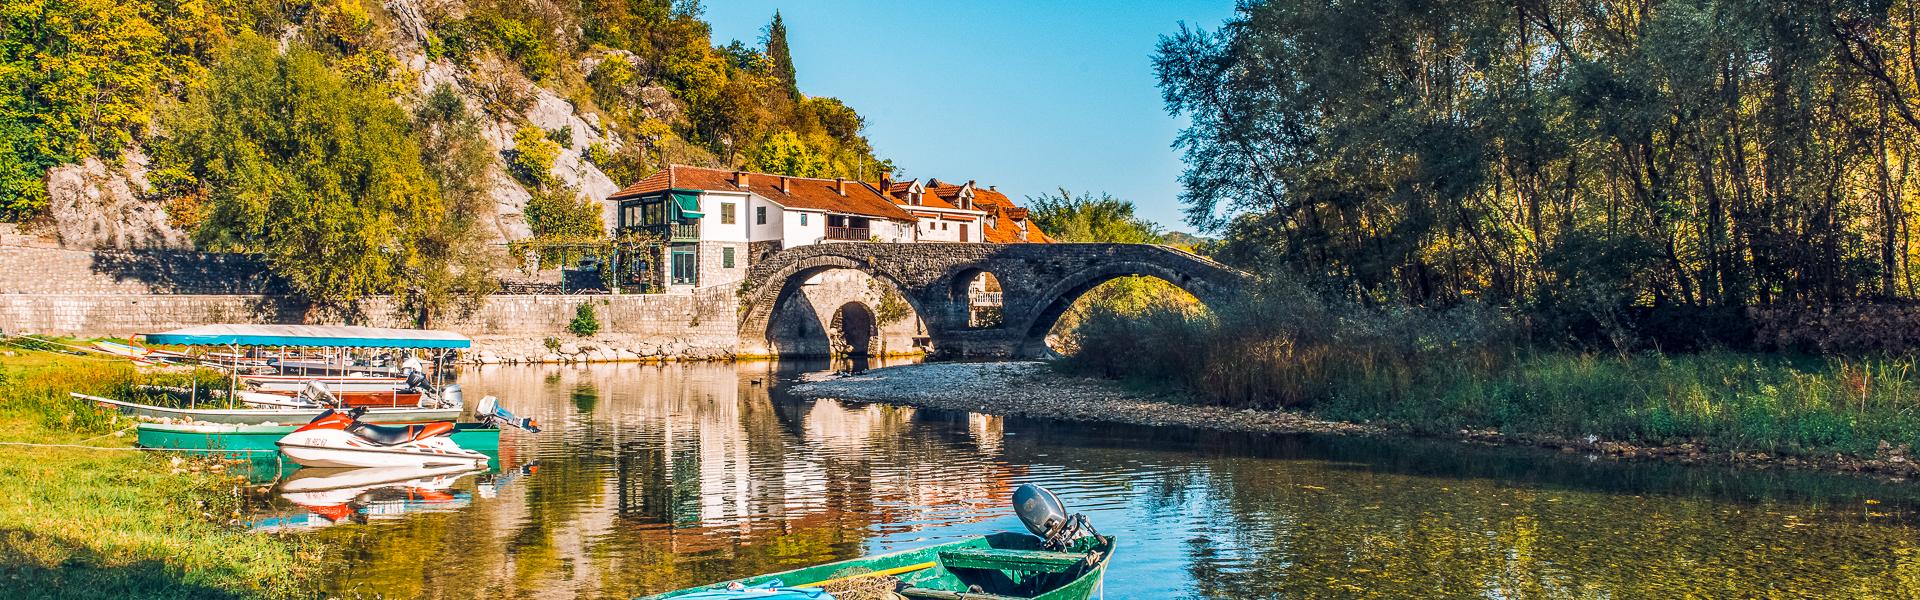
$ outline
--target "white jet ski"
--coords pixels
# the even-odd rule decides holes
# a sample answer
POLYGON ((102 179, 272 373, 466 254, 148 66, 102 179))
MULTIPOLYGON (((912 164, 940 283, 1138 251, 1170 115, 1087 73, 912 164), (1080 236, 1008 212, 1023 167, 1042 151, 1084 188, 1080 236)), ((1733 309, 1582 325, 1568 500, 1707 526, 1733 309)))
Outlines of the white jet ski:
POLYGON ((282 453, 298 464, 307 467, 390 467, 487 466, 489 458, 486 454, 460 447, 449 436, 456 430, 454 422, 448 421, 409 425, 384 426, 361 422, 358 418, 366 409, 357 408, 344 412, 329 410, 276 442, 282 453))

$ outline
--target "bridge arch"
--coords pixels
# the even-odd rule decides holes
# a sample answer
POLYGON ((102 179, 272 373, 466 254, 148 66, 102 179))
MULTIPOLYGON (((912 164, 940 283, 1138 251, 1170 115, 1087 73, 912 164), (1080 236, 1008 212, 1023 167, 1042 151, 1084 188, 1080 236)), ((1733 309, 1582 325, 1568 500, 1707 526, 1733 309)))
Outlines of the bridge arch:
MULTIPOLYGON (((773 319, 777 311, 799 292, 803 283, 825 273, 841 270, 856 271, 881 282, 890 290, 904 299, 915 314, 924 317, 926 310, 902 282, 887 273, 877 270, 870 262, 839 254, 824 254, 803 258, 784 264, 762 277, 750 277, 741 289, 742 313, 739 325, 737 354, 745 356, 775 356, 794 353, 778 347, 775 339, 783 337, 773 330, 773 319)), ((822 315, 830 319, 839 315, 845 304, 828 307, 812 307, 817 311, 832 311, 822 315)), ((820 332, 831 345, 835 335, 828 320, 828 330, 820 332)), ((874 314, 873 308, 863 304, 861 308, 870 316, 874 314)), ((873 326, 877 331, 881 324, 876 321, 873 326)))
POLYGON ((1018 327, 1018 331, 1024 332, 1014 355, 1025 358, 1034 358, 1046 355, 1050 350, 1046 344, 1046 337, 1075 301, 1092 289, 1113 280, 1133 276, 1151 277, 1169 283, 1194 296, 1203 306, 1217 306, 1224 301, 1225 292, 1204 281, 1160 263, 1133 261, 1119 261, 1093 265, 1062 278, 1032 296, 1029 302, 1033 309, 1018 327))

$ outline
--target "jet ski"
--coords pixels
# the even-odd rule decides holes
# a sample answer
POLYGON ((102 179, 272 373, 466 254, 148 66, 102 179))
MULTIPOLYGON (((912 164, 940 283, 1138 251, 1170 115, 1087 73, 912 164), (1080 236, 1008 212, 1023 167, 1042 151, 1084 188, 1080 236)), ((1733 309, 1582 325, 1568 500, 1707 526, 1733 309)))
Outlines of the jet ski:
POLYGON ((283 454, 304 467, 426 467, 471 465, 485 468, 489 459, 486 454, 460 447, 449 436, 457 429, 451 421, 386 426, 362 422, 359 418, 367 409, 360 407, 343 411, 327 410, 310 422, 275 442, 283 454))

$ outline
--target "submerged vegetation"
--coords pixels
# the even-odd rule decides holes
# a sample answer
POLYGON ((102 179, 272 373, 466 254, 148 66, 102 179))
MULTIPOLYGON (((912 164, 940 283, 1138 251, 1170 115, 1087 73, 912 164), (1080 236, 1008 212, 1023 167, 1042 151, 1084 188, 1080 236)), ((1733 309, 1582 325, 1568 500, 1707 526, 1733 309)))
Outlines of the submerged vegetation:
POLYGON ((311 549, 289 538, 249 534, 231 525, 248 503, 244 480, 225 474, 218 464, 133 450, 131 422, 68 397, 69 390, 109 395, 137 378, 134 369, 125 362, 42 352, 12 350, 0 357, 0 441, 18 444, 0 448, 0 488, 10 491, 0 506, 0 573, 10 597, 113 598, 296 598, 315 568, 311 549))

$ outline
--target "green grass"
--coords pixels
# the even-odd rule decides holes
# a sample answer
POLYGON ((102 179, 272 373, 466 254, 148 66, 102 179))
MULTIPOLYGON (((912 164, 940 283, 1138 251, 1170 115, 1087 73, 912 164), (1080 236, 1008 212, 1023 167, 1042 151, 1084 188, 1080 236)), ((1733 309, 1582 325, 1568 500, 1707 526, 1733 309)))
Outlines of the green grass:
POLYGON ((1562 350, 1530 343, 1506 316, 1475 306, 1449 312, 1364 308, 1278 287, 1204 312, 1178 306, 1156 306, 1132 312, 1093 311, 1073 333, 1078 351, 1059 363, 1064 370, 1177 388, 1199 402, 1238 407, 1294 409, 1328 419, 1391 424, 1430 434, 1489 428, 1512 434, 1601 439, 1645 445, 1702 444, 1710 449, 1808 456, 1875 456, 1885 444, 1920 446, 1920 358, 1909 356, 1824 357, 1767 353, 1714 352, 1674 355, 1651 352, 1627 355, 1562 350))
POLYGON ((1797 455, 1874 455, 1883 440, 1891 445, 1920 445, 1920 365, 1913 357, 1827 358, 1724 352, 1668 356, 1654 353, 1626 356, 1537 351, 1492 370, 1433 368, 1415 376, 1414 391, 1398 394, 1334 394, 1308 407, 1311 412, 1335 419, 1386 421, 1437 434, 1464 428, 1494 428, 1509 433, 1598 438, 1644 444, 1702 443, 1714 449, 1770 452, 1797 455))
MULTIPOLYGON (((8 597, 91 598, 268 598, 300 596, 316 553, 287 538, 250 534, 231 524, 249 501, 244 481, 211 462, 194 460, 173 464, 173 457, 162 453, 58 447, 0 446, 0 537, 0 586, 8 597)), ((137 377, 126 362, 13 349, 14 356, 0 356, 0 441, 132 448, 132 423, 66 398, 67 391, 106 392, 137 377)))

